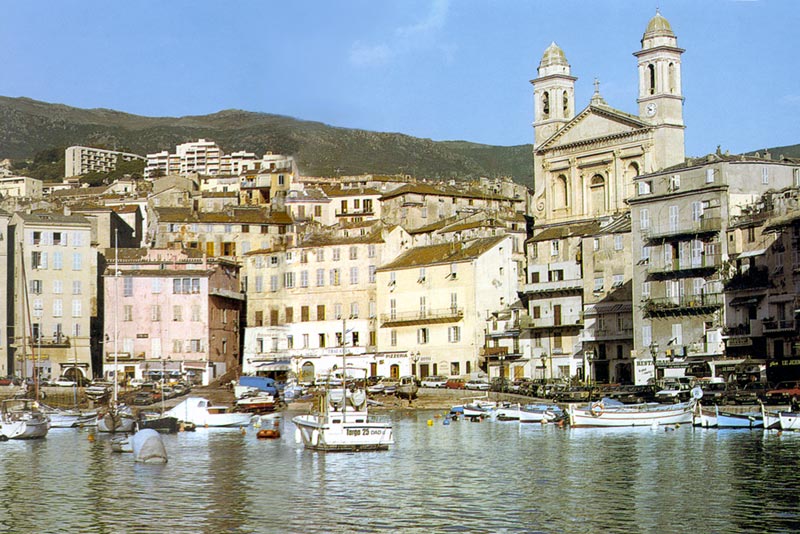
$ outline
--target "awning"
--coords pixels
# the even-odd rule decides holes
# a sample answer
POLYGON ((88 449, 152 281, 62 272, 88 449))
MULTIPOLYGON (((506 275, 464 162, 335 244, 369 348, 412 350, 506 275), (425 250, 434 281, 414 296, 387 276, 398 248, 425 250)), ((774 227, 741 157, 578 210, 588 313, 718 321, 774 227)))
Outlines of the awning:
POLYGON ((267 362, 259 364, 255 366, 258 371, 291 371, 290 361, 283 361, 267 362))
POLYGON ((764 296, 747 296, 745 297, 737 297, 732 299, 729 304, 734 307, 741 306, 748 306, 757 304, 764 296))
POLYGON ((751 257, 754 257, 762 255, 766 253, 766 249, 759 249, 757 250, 749 251, 741 253, 737 258, 738 259, 743 259, 751 257))

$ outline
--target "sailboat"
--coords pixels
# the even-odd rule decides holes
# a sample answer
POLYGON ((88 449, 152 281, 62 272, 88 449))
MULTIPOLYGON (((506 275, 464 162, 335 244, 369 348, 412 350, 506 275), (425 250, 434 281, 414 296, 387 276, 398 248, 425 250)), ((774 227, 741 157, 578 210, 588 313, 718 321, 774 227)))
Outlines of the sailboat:
POLYGON ((98 432, 121 433, 128 433, 135 431, 136 419, 131 409, 118 401, 118 363, 117 359, 118 355, 118 304, 119 300, 118 295, 120 271, 118 261, 118 230, 115 234, 115 255, 114 278, 115 304, 114 327, 114 382, 113 395, 107 410, 104 414, 98 416, 97 425, 98 432))
MULTIPOLYGON (((35 399, 22 398, 6 399, 0 405, 0 440, 17 439, 31 439, 42 438, 46 436, 50 427, 50 419, 39 408, 38 399, 39 395, 38 386, 37 365, 34 361, 33 372, 35 399)), ((26 313, 22 313, 22 365, 26 365, 25 353, 26 339, 26 316, 30 325, 27 279, 25 273, 24 254, 20 243, 20 252, 22 279, 24 295, 24 301, 26 313)))
POLYGON ((164 396, 164 378, 166 375, 162 358, 161 389, 161 408, 160 413, 156 413, 140 412, 137 424, 138 429, 152 429, 162 433, 177 433, 179 429, 179 423, 178 418, 165 413, 164 396))
POLYGON ((390 421, 377 420, 369 415, 366 389, 366 369, 359 369, 365 373, 362 378, 351 383, 349 388, 347 381, 348 370, 355 371, 346 367, 346 328, 343 320, 342 351, 342 361, 343 365, 341 385, 333 385, 330 380, 321 394, 317 396, 309 414, 296 416, 292 420, 297 428, 297 433, 307 449, 319 451, 362 451, 385 450, 394 443, 392 425, 390 421))

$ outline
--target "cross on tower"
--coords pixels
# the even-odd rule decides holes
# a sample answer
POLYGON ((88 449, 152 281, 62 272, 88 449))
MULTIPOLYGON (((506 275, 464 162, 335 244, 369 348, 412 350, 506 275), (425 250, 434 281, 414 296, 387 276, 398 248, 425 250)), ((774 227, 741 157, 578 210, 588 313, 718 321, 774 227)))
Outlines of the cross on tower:
POLYGON ((596 77, 595 76, 594 81, 595 93, 599 93, 599 87, 600 83, 598 78, 596 77))

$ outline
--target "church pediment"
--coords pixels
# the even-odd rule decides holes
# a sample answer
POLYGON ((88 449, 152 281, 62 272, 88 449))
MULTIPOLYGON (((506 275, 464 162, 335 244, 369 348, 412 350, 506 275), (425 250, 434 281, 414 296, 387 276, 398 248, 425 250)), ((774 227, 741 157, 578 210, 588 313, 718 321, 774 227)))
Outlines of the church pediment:
POLYGON ((606 106, 590 105, 537 148, 536 152, 542 152, 575 143, 586 143, 596 139, 601 139, 611 136, 616 137, 623 136, 627 133, 635 133, 651 126, 634 116, 606 106))

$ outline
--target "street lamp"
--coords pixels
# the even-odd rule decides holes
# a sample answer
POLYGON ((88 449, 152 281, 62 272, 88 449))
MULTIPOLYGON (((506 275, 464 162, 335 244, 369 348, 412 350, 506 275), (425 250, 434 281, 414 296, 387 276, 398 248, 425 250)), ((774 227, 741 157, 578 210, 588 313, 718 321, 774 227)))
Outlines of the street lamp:
POLYGON ((504 369, 504 365, 505 355, 501 353, 498 357, 500 367, 499 374, 501 379, 506 377, 505 376, 504 369))
POLYGON ((418 351, 416 352, 412 352, 411 354, 412 366, 411 373, 416 379, 417 375, 417 362, 419 361, 420 357, 420 352, 418 351))

